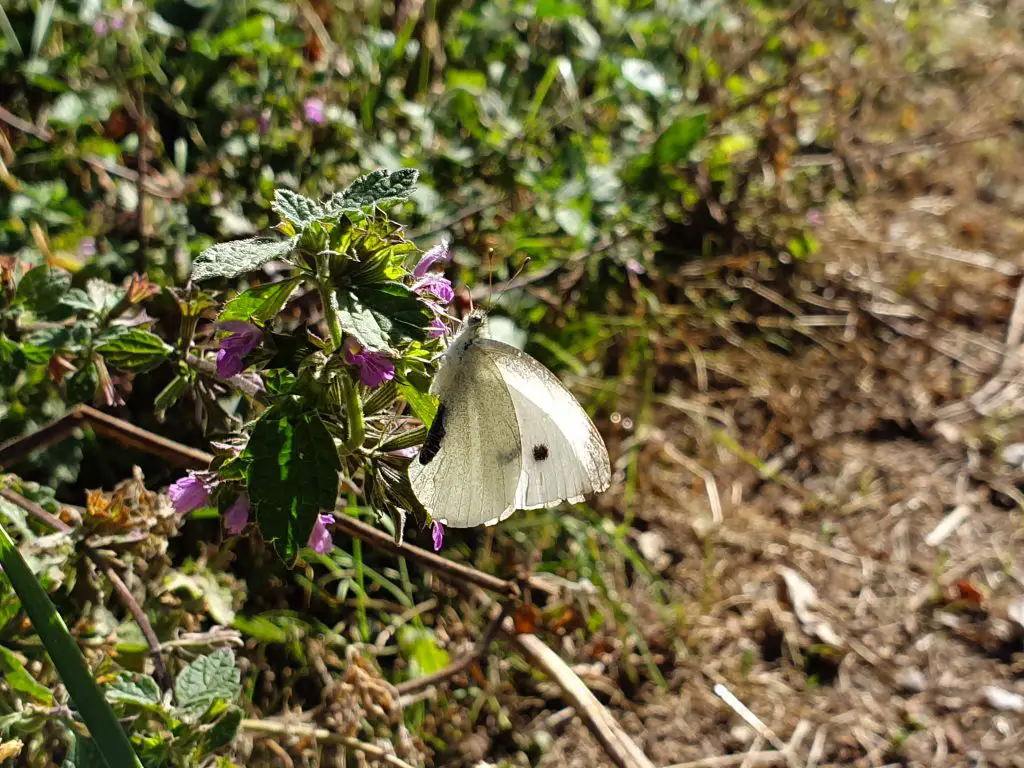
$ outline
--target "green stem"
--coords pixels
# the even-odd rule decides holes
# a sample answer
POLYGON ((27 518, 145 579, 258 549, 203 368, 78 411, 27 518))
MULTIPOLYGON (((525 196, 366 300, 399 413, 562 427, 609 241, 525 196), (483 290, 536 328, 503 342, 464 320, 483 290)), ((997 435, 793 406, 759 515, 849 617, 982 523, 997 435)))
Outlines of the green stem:
POLYGON ((141 768, 141 764, 127 736, 104 697, 76 643, 63 620, 32 572, 5 528, 0 523, 0 562, 30 620, 88 729, 95 744, 110 768, 141 768))
MULTIPOLYGON (((348 432, 344 445, 345 452, 352 453, 361 447, 365 439, 365 428, 363 408, 358 389, 350 375, 343 373, 341 377, 348 425, 348 432)), ((343 342, 343 332, 338 312, 337 295, 322 274, 318 284, 325 316, 332 342, 332 351, 339 352, 343 342)))

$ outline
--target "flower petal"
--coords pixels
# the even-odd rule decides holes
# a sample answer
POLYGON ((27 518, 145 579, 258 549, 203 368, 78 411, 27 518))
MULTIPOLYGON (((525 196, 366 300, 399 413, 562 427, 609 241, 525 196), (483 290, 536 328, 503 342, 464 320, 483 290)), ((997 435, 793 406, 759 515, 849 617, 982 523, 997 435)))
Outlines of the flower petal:
POLYGON ((224 518, 225 527, 228 533, 234 535, 240 534, 249 522, 250 514, 250 507, 249 498, 246 493, 242 493, 238 497, 225 513, 224 518))
POLYGON ((443 524, 435 520, 432 525, 432 535, 434 552, 440 551, 443 545, 444 533, 444 528, 443 524))
POLYGON ((336 518, 331 514, 319 514, 312 531, 307 545, 319 554, 325 554, 330 551, 333 546, 333 541, 328 526, 334 524, 336 518))
POLYGON ((424 277, 427 273, 435 264, 448 262, 451 256, 450 245, 450 238, 444 237, 441 242, 427 251, 417 264, 413 270, 413 275, 418 278, 424 277))

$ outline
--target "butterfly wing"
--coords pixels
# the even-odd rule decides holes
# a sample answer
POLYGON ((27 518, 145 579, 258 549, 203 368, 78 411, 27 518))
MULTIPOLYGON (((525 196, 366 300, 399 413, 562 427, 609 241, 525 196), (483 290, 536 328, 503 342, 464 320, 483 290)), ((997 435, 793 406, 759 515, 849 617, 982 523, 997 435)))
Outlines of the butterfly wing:
POLYGON ((585 411, 575 398, 549 370, 525 353, 509 345, 489 339, 479 339, 476 344, 497 368, 513 403, 522 448, 521 473, 513 505, 516 510, 555 506, 562 501, 579 502, 588 494, 605 491, 610 484, 611 471, 607 450, 600 435, 585 411))
POLYGON ((510 515, 515 509, 513 502, 521 473, 521 447, 515 409, 510 392, 494 362, 473 344, 442 366, 431 389, 439 401, 438 413, 418 456, 409 465, 409 477, 416 496, 433 517, 447 526, 460 528, 494 524, 510 515))

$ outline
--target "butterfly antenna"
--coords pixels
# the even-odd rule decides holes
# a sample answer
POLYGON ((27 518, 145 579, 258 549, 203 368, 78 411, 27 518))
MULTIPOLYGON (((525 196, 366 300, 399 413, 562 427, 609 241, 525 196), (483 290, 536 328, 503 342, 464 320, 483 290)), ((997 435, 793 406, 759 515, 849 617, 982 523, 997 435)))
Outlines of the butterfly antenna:
POLYGON ((501 300, 507 291, 508 291, 515 287, 515 281, 523 272, 530 262, 530 257, 527 256, 512 276, 503 286, 500 290, 496 300, 490 301, 490 306, 496 306, 497 302, 501 300))

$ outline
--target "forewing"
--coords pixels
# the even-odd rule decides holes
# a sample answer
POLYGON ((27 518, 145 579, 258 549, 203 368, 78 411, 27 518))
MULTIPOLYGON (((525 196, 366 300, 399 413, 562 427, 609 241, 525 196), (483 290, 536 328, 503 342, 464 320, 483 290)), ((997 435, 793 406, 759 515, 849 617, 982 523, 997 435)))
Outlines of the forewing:
POLYGON ((444 364, 449 370, 440 372, 436 380, 444 383, 434 391, 439 401, 438 414, 420 454, 410 462, 409 477, 416 496, 435 519, 450 527, 462 528, 493 524, 505 518, 515 510, 514 500, 521 473, 521 448, 514 405, 508 388, 504 383, 496 365, 474 345, 456 359, 444 364))
POLYGON ((517 510, 553 506, 562 501, 579 502, 587 495, 608 489, 611 475, 608 454, 602 438, 583 408, 559 380, 546 368, 527 354, 511 346, 492 340, 481 340, 477 343, 497 367, 512 399, 522 446, 522 469, 514 504, 517 510))

